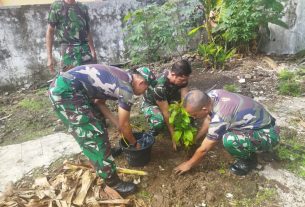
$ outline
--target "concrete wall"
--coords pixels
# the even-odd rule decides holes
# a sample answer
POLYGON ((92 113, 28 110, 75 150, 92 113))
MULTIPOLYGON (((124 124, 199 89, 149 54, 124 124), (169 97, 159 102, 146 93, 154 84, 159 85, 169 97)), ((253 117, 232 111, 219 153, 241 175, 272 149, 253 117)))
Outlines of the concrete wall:
MULTIPOLYGON (((46 59, 47 57, 45 45, 45 35, 47 23, 47 16, 50 5, 35 5, 31 6, 23 6, 0 9, 0 88, 11 88, 15 86, 28 86, 42 80, 46 80, 51 78, 46 67, 46 59)), ((91 25, 94 41, 98 55, 99 62, 111 63, 115 63, 123 60, 124 54, 123 34, 122 29, 123 25, 122 20, 125 15, 129 10, 133 10, 142 4, 135 0, 104 0, 87 3, 90 9, 91 25)), ((54 54, 55 57, 59 58, 58 50, 54 54)))
POLYGON ((287 24, 289 28, 287 29, 271 24, 269 25, 270 31, 270 37, 266 40, 265 40, 263 44, 262 51, 269 54, 294 54, 300 51, 305 49, 305 0, 284 0, 285 8, 285 15, 282 20, 287 24))

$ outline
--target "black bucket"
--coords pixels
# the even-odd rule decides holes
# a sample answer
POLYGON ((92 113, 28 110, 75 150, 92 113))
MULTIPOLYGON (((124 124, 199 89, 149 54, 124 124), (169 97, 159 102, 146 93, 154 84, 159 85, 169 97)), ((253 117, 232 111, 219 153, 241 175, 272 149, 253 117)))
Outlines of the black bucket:
POLYGON ((150 161, 151 157, 151 152, 152 144, 153 146, 155 140, 153 136, 150 134, 141 132, 140 132, 133 133, 133 134, 139 143, 143 137, 144 136, 149 139, 149 143, 147 144, 143 147, 140 148, 142 149, 137 149, 133 147, 129 147, 125 142, 126 141, 127 142, 126 138, 125 141, 122 139, 120 141, 120 146, 122 147, 123 151, 123 153, 125 156, 129 165, 135 167, 140 167, 145 165, 150 161))

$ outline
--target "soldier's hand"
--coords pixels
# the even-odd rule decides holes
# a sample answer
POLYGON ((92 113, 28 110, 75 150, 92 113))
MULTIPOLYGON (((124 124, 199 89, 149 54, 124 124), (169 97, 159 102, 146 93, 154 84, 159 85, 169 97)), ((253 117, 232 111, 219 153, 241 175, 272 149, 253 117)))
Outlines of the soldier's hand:
POLYGON ((184 162, 178 166, 174 169, 175 174, 180 175, 190 170, 191 168, 191 166, 187 160, 186 162, 184 162))
POLYGON ((50 71, 51 75, 55 75, 54 62, 53 58, 48 58, 47 65, 50 71))

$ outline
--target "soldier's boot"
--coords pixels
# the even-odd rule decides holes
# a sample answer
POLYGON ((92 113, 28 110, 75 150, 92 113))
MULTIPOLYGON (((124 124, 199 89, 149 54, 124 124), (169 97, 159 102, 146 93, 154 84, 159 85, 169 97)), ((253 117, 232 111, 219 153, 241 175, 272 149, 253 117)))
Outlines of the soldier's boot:
POLYGON ((231 172, 235 174, 240 176, 248 174, 251 170, 256 168, 257 164, 257 159, 255 154, 253 154, 247 159, 237 159, 229 168, 231 172))
POLYGON ((120 195, 124 197, 125 196, 129 195, 137 191, 137 187, 134 183, 130 182, 126 182, 121 180, 116 173, 109 178, 105 179, 105 184, 117 191, 120 195))

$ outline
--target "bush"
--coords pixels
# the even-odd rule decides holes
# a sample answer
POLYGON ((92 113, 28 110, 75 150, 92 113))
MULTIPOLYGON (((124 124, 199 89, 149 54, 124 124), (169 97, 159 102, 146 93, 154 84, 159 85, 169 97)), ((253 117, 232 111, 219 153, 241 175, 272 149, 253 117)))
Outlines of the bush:
POLYGON ((193 13, 199 4, 200 4, 198 0, 190 0, 186 1, 178 0, 171 0, 162 5, 152 4, 137 10, 126 15, 124 20, 127 24, 125 28, 126 35, 125 42, 128 49, 128 53, 133 63, 137 64, 141 62, 148 62, 157 61, 161 58, 177 52, 181 48, 186 47, 186 45, 190 39, 187 34, 188 29, 202 16, 200 13, 193 13), (183 8, 183 12, 181 12, 181 8, 183 8))
POLYGON ((224 66, 225 62, 234 56, 236 50, 234 49, 227 51, 226 49, 219 45, 216 45, 213 41, 212 43, 206 44, 200 44, 198 47, 198 53, 204 58, 205 62, 206 62, 212 65, 212 68, 216 69, 219 68, 224 68, 224 66))

